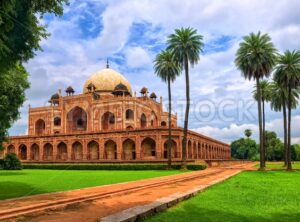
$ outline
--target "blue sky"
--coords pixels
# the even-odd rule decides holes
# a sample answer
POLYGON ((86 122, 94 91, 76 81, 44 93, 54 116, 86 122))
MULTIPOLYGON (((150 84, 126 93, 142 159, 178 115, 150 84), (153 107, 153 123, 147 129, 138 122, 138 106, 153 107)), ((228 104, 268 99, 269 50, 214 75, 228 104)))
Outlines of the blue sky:
MULTIPOLYGON (((192 27, 197 29, 199 34, 203 35, 205 45, 202 52, 200 62, 190 69, 192 103, 190 117, 190 129, 229 142, 242 136, 245 129, 250 127, 254 132, 254 137, 257 138, 257 108, 251 94, 254 83, 244 79, 234 65, 234 56, 242 37, 252 32, 260 31, 269 33, 276 47, 282 52, 288 49, 300 49, 300 2, 296 0, 250 0, 239 1, 235 0, 222 1, 218 0, 188 0, 183 2, 179 0, 162 0, 158 1, 150 0, 84 0, 71 2, 69 6, 65 6, 65 14, 61 17, 47 15, 40 21, 48 26, 48 30, 51 36, 41 42, 43 52, 37 52, 37 56, 25 65, 30 74, 31 88, 26 92, 27 100, 21 110, 20 120, 16 122, 10 130, 10 135, 21 135, 27 133, 27 112, 29 104, 34 107, 47 105, 48 98, 59 89, 65 90, 67 86, 72 85, 77 93, 81 93, 83 84, 87 78, 95 72, 105 67, 106 58, 109 58, 111 67, 120 72, 129 80, 134 91, 138 92, 144 85, 167 101, 167 88, 153 72, 153 60, 158 52, 165 47, 166 38, 178 27, 192 27)), ((179 126, 183 123, 185 88, 184 76, 182 75, 172 84, 173 96, 173 113, 178 112, 179 126)), ((277 132, 282 137, 282 114, 271 111, 267 103, 267 129, 277 132)), ((300 113, 299 108, 293 112, 293 142, 300 143, 300 124, 296 125, 300 120, 300 113)))

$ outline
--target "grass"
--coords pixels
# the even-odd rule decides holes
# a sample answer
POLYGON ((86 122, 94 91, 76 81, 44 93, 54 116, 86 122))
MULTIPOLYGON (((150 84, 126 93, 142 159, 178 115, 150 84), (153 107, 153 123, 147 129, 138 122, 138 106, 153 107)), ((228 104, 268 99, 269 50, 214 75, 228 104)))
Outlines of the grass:
MULTIPOLYGON (((266 165, 267 168, 278 169, 284 169, 287 167, 283 167, 283 162, 267 162, 266 165)), ((292 167, 296 169, 300 169, 300 162, 293 162, 292 165, 292 167)), ((256 167, 259 168, 259 164, 257 164, 256 167)))
POLYGON ((0 200, 37 194, 76 189, 123 182, 132 181, 156 177, 177 174, 182 171, 177 170, 168 170, 154 171, 150 170, 142 171, 114 171, 112 170, 108 171, 100 170, 102 171, 90 170, 31 170, 16 171, 8 171, 0 170, 0 200))
POLYGON ((181 203, 175 207, 168 209, 167 211, 149 218, 146 222, 186 222, 184 221, 193 222, 262 222, 296 222, 300 221, 300 171, 293 171, 289 172, 283 171, 267 171, 263 172, 257 171, 251 172, 244 172, 222 183, 209 188, 202 193, 191 199, 181 203))

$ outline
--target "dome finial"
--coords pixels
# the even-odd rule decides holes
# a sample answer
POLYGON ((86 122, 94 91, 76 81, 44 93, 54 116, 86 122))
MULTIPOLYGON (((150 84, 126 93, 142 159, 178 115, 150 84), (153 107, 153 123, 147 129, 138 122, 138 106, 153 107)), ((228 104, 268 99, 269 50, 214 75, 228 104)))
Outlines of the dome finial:
POLYGON ((109 68, 109 61, 107 57, 106 68, 109 68))

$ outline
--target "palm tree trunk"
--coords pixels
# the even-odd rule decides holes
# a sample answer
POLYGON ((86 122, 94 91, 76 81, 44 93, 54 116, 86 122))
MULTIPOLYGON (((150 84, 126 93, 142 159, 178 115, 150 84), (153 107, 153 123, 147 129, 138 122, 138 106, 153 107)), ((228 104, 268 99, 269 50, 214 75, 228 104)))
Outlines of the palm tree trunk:
POLYGON ((258 101, 258 113, 259 125, 259 129, 260 147, 260 170, 264 170, 265 168, 265 160, 264 143, 263 133, 262 122, 262 115, 261 98, 261 92, 260 85, 259 86, 260 81, 259 78, 256 78, 257 90, 257 94, 258 98, 257 103, 258 101))
POLYGON ((263 146, 265 158, 266 161, 267 157, 267 152, 266 141, 265 134, 266 136, 265 129, 265 102, 266 101, 262 100, 262 114, 263 124, 262 122, 263 126, 263 132, 262 130, 263 139, 264 143, 263 141, 263 146))
POLYGON ((184 65, 186 81, 186 108, 185 112, 184 129, 183 143, 182 150, 182 167, 183 169, 187 169, 186 156, 187 135, 188 125, 189 112, 190 104, 190 98, 189 81, 189 71, 188 60, 187 55, 184 55, 184 65))
POLYGON ((284 165, 286 168, 287 164, 287 157, 288 153, 287 155, 288 150, 287 145, 287 119, 286 106, 286 102, 284 96, 282 97, 283 113, 283 118, 284 134, 284 165))
POLYGON ((287 149, 288 147, 287 156, 287 170, 292 170, 291 159, 291 104, 292 100, 291 97, 292 95, 291 88, 289 85, 288 98, 288 129, 287 129, 288 131, 287 136, 288 140, 287 149))
POLYGON ((168 122, 169 126, 168 143, 168 167, 170 170, 171 166, 171 163, 172 159, 171 161, 172 144, 172 131, 171 114, 171 85, 170 87, 171 83, 169 75, 168 77, 168 91, 169 107, 169 114, 168 112, 169 117, 168 122))

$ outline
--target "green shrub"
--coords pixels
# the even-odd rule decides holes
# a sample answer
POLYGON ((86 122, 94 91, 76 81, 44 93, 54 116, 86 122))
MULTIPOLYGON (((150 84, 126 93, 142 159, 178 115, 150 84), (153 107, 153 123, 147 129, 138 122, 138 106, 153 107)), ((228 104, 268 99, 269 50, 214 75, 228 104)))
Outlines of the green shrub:
POLYGON ((3 160, 3 169, 6 170, 20 170, 22 169, 22 165, 21 161, 17 158, 16 154, 12 153, 10 154, 6 154, 6 155, 3 160))
MULTIPOLYGON (((25 164, 23 165, 24 169, 47 169, 66 170, 166 170, 168 165, 164 164, 25 164)), ((187 167, 188 170, 202 170, 206 168, 206 165, 196 164, 188 164, 187 167)), ((177 170, 181 169, 181 165, 179 164, 173 164, 171 168, 177 170)))

